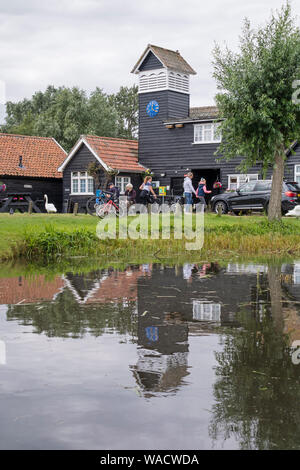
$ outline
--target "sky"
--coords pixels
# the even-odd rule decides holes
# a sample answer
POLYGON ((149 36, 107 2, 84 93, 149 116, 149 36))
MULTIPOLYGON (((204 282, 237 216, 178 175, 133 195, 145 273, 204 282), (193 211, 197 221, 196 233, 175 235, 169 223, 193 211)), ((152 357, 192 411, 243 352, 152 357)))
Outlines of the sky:
MULTIPOLYGON (((249 18, 253 27, 264 24, 270 16, 271 12, 281 7, 285 0, 252 0, 245 3, 239 0, 151 0, 35 0, 0 0, 0 99, 2 120, 5 101, 17 101, 30 96, 36 91, 43 90, 50 84, 56 86, 77 86, 89 93, 98 86, 108 93, 116 93, 121 86, 130 86, 137 82, 137 77, 130 72, 148 43, 175 50, 179 50, 181 54, 198 74, 191 77, 191 106, 213 105, 216 88, 213 77, 212 52, 215 43, 226 45, 236 51, 244 18, 249 18)), ((300 12, 300 0, 291 0, 292 10, 299 24, 300 12)))

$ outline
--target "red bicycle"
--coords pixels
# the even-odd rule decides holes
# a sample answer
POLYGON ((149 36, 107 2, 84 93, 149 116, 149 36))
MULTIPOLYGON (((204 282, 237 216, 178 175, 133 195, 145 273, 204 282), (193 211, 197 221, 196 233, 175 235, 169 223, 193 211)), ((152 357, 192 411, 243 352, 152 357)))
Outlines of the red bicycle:
POLYGON ((117 204, 111 199, 110 198, 105 202, 100 204, 96 204, 95 207, 96 211, 96 215, 101 218, 103 218, 107 216, 108 215, 112 215, 112 214, 118 217, 122 216, 124 212, 124 209, 117 204))

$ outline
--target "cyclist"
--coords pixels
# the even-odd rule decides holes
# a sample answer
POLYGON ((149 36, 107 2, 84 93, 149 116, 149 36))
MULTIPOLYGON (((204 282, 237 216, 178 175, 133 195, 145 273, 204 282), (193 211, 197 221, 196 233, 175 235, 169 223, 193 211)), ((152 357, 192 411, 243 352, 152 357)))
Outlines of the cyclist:
POLYGON ((113 202, 118 202, 119 197, 120 193, 119 188, 112 182, 111 181, 108 185, 108 187, 107 198, 109 199, 111 198, 113 202))

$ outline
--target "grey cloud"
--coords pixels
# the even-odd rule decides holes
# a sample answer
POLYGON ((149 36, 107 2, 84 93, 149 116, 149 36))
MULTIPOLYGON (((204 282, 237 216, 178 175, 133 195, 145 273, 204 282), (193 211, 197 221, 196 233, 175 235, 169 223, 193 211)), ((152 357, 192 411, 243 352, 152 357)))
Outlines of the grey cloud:
MULTIPOLYGON (((186 59, 198 73, 192 80, 191 104, 198 105, 213 104, 213 98, 216 91, 212 73, 212 51, 215 41, 222 44, 225 40, 231 48, 236 48, 244 17, 249 17, 255 25, 265 22, 270 15, 271 9, 279 8, 284 0, 267 0, 263 3, 258 0, 254 0, 246 4, 237 0, 212 0, 208 3, 197 0, 151 0, 144 2, 133 0, 126 2, 119 0, 55 0, 48 2, 37 0, 12 0, 8 2, 0 0, 0 80, 6 81, 7 100, 19 100, 51 84, 55 85, 78 86, 89 92, 98 86, 108 92, 116 92, 121 85, 132 85, 137 79, 129 73, 132 67, 148 43, 179 50, 186 59)), ((300 15, 300 4, 294 0, 292 4, 294 13, 300 15)))

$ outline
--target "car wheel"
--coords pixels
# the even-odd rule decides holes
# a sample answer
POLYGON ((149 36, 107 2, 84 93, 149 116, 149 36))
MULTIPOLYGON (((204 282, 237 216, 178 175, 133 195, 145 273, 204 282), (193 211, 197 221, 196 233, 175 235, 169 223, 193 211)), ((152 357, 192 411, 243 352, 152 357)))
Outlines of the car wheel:
POLYGON ((266 215, 268 215, 269 205, 269 203, 267 203, 264 207, 264 211, 266 215))
POLYGON ((214 209, 215 213, 219 214, 219 210, 221 210, 221 214, 226 214, 228 211, 228 207, 226 203, 222 201, 217 201, 214 205, 214 209))

